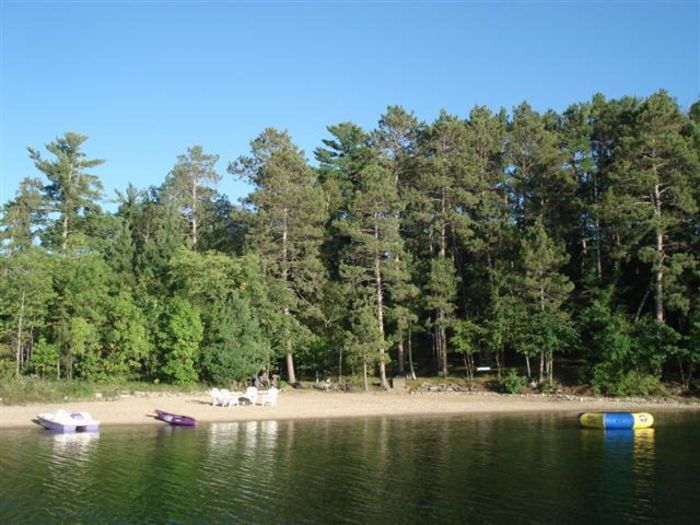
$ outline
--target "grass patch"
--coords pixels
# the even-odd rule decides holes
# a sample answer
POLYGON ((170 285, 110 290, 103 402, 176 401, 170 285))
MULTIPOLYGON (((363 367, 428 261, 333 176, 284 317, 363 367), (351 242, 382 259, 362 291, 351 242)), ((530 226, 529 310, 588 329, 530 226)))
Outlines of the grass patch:
POLYGON ((186 393, 202 392, 208 388, 204 385, 175 385, 138 382, 93 383, 76 380, 51 380, 32 377, 23 377, 15 380, 3 381, 0 385, 0 398, 3 405, 21 405, 29 403, 46 402, 55 403, 69 401, 87 401, 97 399, 115 399, 122 395, 134 395, 137 391, 149 394, 186 393))

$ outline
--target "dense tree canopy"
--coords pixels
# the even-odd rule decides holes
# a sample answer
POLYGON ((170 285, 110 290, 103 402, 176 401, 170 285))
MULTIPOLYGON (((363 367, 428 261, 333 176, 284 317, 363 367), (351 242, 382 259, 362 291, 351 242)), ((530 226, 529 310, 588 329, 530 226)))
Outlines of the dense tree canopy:
POLYGON ((129 187, 118 194, 118 210, 108 214, 101 206, 100 160, 89 160, 83 150, 87 137, 70 132, 46 145, 50 159, 30 147, 29 153, 39 173, 22 181, 14 198, 3 205, 0 226, 0 374, 6 378, 27 375, 100 381, 115 378, 178 383, 246 381, 263 368, 275 370, 292 383, 315 373, 372 376, 386 389, 391 375, 412 373, 474 376, 477 360, 501 369, 515 367, 536 383, 549 388, 561 378, 555 363, 577 363, 576 380, 611 394, 649 393, 669 379, 692 391, 700 358, 700 102, 685 111, 663 90, 648 97, 607 100, 602 94, 558 112, 539 113, 525 102, 509 113, 476 106, 466 118, 442 112, 433 123, 423 123, 403 107, 389 106, 372 131, 347 121, 330 126, 312 166, 286 132, 268 128, 252 141, 250 153, 231 160, 227 172, 252 184, 253 192, 238 204, 216 192, 218 157, 195 145, 179 156, 159 187, 129 187))

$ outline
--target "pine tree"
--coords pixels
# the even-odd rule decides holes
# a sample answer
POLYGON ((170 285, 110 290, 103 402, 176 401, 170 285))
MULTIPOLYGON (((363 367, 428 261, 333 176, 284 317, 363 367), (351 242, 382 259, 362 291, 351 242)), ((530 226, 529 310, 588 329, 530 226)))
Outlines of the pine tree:
POLYGON ((411 207, 411 220, 416 224, 415 228, 428 238, 422 242, 428 248, 423 250, 422 256, 427 259, 425 270, 429 277, 424 284, 427 300, 426 305, 433 315, 434 339, 438 370, 444 376, 448 375, 447 358, 448 347, 447 328, 455 308, 459 278, 454 267, 458 244, 465 242, 472 235, 471 218, 467 210, 473 202, 473 194, 469 185, 465 184, 466 170, 466 127, 463 121, 442 112, 436 122, 423 134, 420 145, 422 160, 415 183, 414 201, 411 207))
POLYGON ((165 188, 173 194, 189 223, 190 227, 190 240, 193 249, 198 249, 199 231, 203 217, 205 208, 209 205, 216 192, 208 185, 218 183, 221 178, 214 168, 220 156, 204 153, 202 147, 197 145, 189 147, 186 154, 178 156, 177 161, 166 182, 165 188))
POLYGON ((536 320, 530 328, 543 342, 546 338, 549 344, 540 346, 539 383, 543 381, 546 372, 550 384, 553 379, 553 353, 560 340, 551 338, 551 334, 564 333, 566 315, 561 307, 575 287, 568 278, 559 271, 568 258, 563 246, 552 239, 548 234, 541 220, 537 220, 533 226, 528 229, 528 235, 522 242, 522 260, 524 273, 521 283, 521 287, 525 300, 529 307, 529 313, 536 316, 536 320), (562 325, 561 329, 554 325, 562 325))
POLYGON ((10 253, 26 250, 31 246, 37 234, 37 228, 43 224, 46 213, 44 200, 41 191, 43 186, 40 179, 32 178, 26 178, 21 181, 17 197, 2 207, 2 218, 0 236, 2 247, 10 253))
POLYGON ((377 348, 369 349, 378 354, 380 381, 382 388, 389 388, 386 376, 386 346, 385 309, 386 287, 396 280, 394 260, 402 253, 403 244, 397 228, 397 212, 400 212, 400 204, 391 172, 378 164, 369 164, 357 174, 357 182, 347 215, 336 222, 339 231, 349 239, 349 243, 344 252, 340 269, 342 278, 353 288, 360 290, 371 290, 372 300, 365 298, 362 304, 366 305, 371 303, 375 309, 375 318, 377 329, 377 348))
POLYGON ((543 221, 549 232, 557 232, 559 239, 565 238, 565 234, 558 231, 562 225, 562 204, 573 196, 577 187, 575 181, 566 175, 563 169, 564 157, 560 148, 558 135, 547 125, 547 120, 532 109, 526 102, 514 109, 512 122, 508 134, 506 151, 509 161, 508 169, 512 180, 512 205, 517 223, 527 226, 534 224, 538 219, 543 221))
POLYGON ((371 147, 369 134, 350 121, 327 127, 332 139, 323 139, 324 147, 320 147, 315 150, 315 157, 319 164, 318 170, 319 178, 328 202, 328 213, 326 227, 326 238, 321 248, 324 262, 332 279, 339 279, 340 256, 349 241, 336 229, 336 222, 347 214, 354 189, 358 182, 358 173, 376 158, 376 151, 371 147))
MULTIPOLYGON (((401 208, 404 209, 407 203, 406 198, 411 193, 406 191, 407 179, 412 177, 415 170, 415 156, 420 125, 414 115, 399 106, 390 106, 380 119, 378 128, 374 133, 374 142, 379 152, 378 161, 387 167, 392 174, 397 195, 402 202, 401 208)), ((391 295, 391 317, 395 319, 397 329, 396 340, 398 359, 398 371, 401 376, 405 373, 405 359, 404 342, 409 326, 409 310, 418 293, 417 288, 410 283, 409 261, 399 253, 392 253, 394 281, 388 290, 391 295)), ((404 216, 396 209, 396 226, 399 236, 403 228, 404 216)))
POLYGON ((654 280, 655 318, 662 322, 665 318, 665 291, 668 266, 673 262, 672 251, 683 251, 678 232, 686 222, 688 217, 698 213, 697 189, 700 185, 700 170, 697 153, 692 149, 691 142, 680 133, 689 123, 666 92, 661 91, 646 99, 633 115, 622 139, 616 157, 612 183, 608 203, 623 208, 627 213, 625 218, 629 228, 635 228, 640 244, 638 254, 641 260, 651 265, 654 280))
POLYGON ((80 230, 80 221, 88 210, 99 208, 98 201, 102 194, 102 185, 98 177, 85 171, 105 163, 100 159, 88 160, 81 148, 87 137, 68 131, 65 135, 46 145, 46 149, 55 156, 55 160, 44 160, 38 150, 28 148, 29 154, 37 169, 47 177, 49 184, 43 188, 51 211, 59 213, 58 219, 48 233, 48 246, 59 246, 61 253, 66 253, 71 234, 80 230))
POLYGON ((324 273, 319 251, 323 236, 323 224, 327 216, 324 194, 315 172, 308 165, 302 153, 292 142, 288 133, 266 128, 251 144, 251 157, 241 157, 229 165, 229 173, 245 178, 255 189, 246 202, 255 210, 249 232, 249 245, 254 252, 259 254, 276 301, 284 315, 283 344, 286 351, 286 359, 289 382, 296 383, 294 360, 295 347, 299 346, 307 329, 303 323, 304 317, 313 315, 316 303, 315 299, 323 283, 324 273))

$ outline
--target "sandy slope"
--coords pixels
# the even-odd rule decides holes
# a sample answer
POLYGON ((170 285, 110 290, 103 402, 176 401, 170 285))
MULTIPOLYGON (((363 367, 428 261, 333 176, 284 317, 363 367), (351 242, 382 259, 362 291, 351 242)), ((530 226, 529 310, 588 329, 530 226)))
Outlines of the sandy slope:
POLYGON ((450 393, 414 394, 394 392, 346 393, 284 390, 280 395, 277 407, 244 406, 238 407, 211 407, 208 394, 159 396, 135 395, 109 401, 97 401, 54 404, 35 404, 23 406, 0 406, 0 429, 37 427, 32 421, 39 412, 51 412, 59 408, 71 411, 88 411, 104 425, 163 425, 149 416, 155 408, 192 416, 203 422, 220 422, 277 419, 317 419, 349 417, 419 415, 545 411, 569 412, 573 416, 579 412, 589 410, 642 410, 683 409, 700 410, 700 402, 687 405, 662 402, 634 401, 619 401, 607 399, 577 398, 564 398, 533 396, 524 397, 487 394, 450 393))

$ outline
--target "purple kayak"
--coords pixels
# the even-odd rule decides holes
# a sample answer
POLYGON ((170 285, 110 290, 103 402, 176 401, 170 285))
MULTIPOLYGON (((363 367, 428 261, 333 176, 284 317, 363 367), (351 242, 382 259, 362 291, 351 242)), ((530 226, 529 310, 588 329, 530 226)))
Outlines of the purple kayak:
POLYGON ((174 426, 179 426, 194 427, 197 425, 197 421, 193 418, 188 416, 175 414, 164 411, 163 410, 155 409, 156 414, 156 418, 161 420, 174 426))

